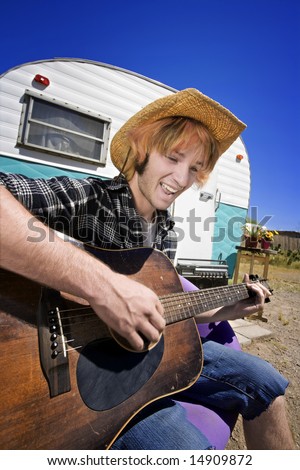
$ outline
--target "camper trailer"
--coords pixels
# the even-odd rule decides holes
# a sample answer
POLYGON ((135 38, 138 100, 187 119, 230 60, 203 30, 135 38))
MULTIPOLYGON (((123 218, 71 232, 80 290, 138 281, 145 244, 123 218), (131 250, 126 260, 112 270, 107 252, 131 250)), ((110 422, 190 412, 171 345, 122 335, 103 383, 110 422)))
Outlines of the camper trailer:
MULTIPOLYGON (((109 149, 111 140, 116 132, 129 117, 153 100, 175 92, 173 88, 133 72, 102 63, 80 59, 59 58, 32 62, 17 66, 2 74, 0 78, 1 106, 0 167, 2 171, 18 173, 33 177, 47 177, 67 174, 79 178, 89 175, 111 178, 118 174, 110 159, 109 149)), ((210 286, 215 282, 226 282, 233 274, 237 246, 240 242, 242 225, 245 220, 249 204, 250 182, 249 158, 243 140, 239 137, 230 148, 222 155, 208 181, 201 189, 191 188, 170 208, 176 221, 176 229, 180 242, 176 260, 178 271, 195 281, 205 278, 210 286)))

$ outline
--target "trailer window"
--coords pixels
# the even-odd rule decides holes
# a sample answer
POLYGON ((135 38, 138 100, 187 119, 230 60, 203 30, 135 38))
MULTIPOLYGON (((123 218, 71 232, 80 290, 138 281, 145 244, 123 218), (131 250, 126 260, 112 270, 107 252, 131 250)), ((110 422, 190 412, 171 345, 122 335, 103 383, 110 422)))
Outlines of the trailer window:
POLYGON ((98 114, 80 109, 67 103, 61 103, 57 100, 53 100, 35 95, 27 92, 24 96, 24 102, 18 138, 19 145, 45 151, 51 154, 60 155, 70 158, 97 164, 105 164, 107 156, 108 145, 110 126, 111 120, 98 114))

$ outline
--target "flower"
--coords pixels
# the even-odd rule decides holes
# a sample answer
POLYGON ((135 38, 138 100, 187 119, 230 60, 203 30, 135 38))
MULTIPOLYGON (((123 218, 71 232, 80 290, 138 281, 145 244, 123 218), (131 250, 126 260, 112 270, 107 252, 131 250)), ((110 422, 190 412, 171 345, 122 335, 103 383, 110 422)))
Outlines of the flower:
POLYGON ((267 241, 268 241, 272 242, 275 234, 277 234, 279 233, 275 230, 272 231, 267 229, 268 228, 264 226, 262 227, 261 228, 261 238, 267 241))

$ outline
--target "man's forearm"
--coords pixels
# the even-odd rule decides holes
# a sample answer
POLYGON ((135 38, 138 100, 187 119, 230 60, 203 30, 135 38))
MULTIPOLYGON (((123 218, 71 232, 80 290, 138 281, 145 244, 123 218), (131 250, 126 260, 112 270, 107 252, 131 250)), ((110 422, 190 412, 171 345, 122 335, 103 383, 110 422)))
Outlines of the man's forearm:
POLYGON ((4 187, 0 187, 0 263, 1 267, 15 272, 33 280, 49 286, 55 289, 62 290, 86 298, 89 294, 89 285, 88 278, 93 277, 93 271, 100 275, 99 282, 101 282, 101 269, 106 276, 110 270, 88 254, 69 243, 59 238, 54 232, 31 215, 4 187))

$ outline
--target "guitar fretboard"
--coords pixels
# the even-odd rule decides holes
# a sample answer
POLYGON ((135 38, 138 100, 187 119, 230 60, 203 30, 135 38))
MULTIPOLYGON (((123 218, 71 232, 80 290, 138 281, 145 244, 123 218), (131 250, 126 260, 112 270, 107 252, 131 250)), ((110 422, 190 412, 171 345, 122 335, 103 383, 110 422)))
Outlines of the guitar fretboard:
POLYGON ((181 293, 162 296, 160 299, 164 308, 166 323, 170 324, 189 318, 194 317, 203 312, 211 310, 218 307, 232 305, 238 301, 249 297, 249 293, 246 284, 237 284, 230 286, 224 286, 206 289, 202 291, 183 292, 181 293))

